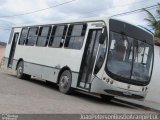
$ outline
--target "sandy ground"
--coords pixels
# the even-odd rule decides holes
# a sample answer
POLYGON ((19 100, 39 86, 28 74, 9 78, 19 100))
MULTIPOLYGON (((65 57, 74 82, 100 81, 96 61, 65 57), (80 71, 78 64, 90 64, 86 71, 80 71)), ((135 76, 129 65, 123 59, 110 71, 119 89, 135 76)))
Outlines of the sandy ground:
POLYGON ((0 46, 0 63, 1 61, 4 56, 5 52, 5 48, 0 46))

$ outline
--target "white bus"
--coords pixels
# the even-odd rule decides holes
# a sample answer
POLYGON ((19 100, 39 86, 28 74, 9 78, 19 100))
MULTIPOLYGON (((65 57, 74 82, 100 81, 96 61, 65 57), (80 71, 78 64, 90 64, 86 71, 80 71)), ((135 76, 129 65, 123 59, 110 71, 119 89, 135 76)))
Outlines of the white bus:
POLYGON ((125 97, 133 99, 142 100, 144 99, 147 93, 152 74, 154 55, 153 35, 149 32, 141 28, 122 21, 107 17, 105 18, 93 18, 74 21, 55 22, 46 24, 28 25, 14 26, 12 29, 9 41, 6 49, 5 60, 4 64, 8 67, 17 70, 17 78, 25 78, 29 79, 31 76, 35 76, 44 80, 56 83, 59 85, 60 92, 67 94, 71 92, 73 89, 77 89, 100 95, 103 99, 110 100, 115 96, 125 97))

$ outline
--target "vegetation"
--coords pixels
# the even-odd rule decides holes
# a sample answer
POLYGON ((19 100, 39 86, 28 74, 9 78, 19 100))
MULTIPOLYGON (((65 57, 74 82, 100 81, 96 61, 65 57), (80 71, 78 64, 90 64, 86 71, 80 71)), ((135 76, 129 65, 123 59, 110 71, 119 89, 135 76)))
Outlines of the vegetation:
POLYGON ((160 3, 158 3, 158 6, 156 11, 156 15, 154 15, 149 11, 145 9, 144 9, 147 13, 148 14, 148 18, 144 19, 150 24, 150 28, 151 26, 155 32, 154 34, 156 35, 154 36, 160 38, 160 3))

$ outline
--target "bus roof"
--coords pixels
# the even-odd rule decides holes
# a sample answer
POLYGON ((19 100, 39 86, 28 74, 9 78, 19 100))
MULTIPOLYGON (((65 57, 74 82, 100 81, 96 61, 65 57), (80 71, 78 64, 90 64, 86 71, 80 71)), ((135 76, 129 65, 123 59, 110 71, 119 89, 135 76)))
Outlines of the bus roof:
POLYGON ((73 23, 87 22, 91 22, 94 21, 92 22, 99 21, 105 21, 110 19, 112 17, 90 17, 90 18, 76 19, 75 20, 73 19, 66 20, 54 21, 48 21, 50 22, 46 21, 42 23, 32 24, 28 24, 16 25, 12 26, 13 28, 20 27, 22 27, 34 26, 47 25, 58 24, 73 23))
POLYGON ((76 19, 63 20, 59 21, 49 21, 48 23, 48 21, 41 23, 33 24, 29 24, 15 25, 11 27, 16 28, 26 27, 37 26, 43 26, 48 25, 61 24, 74 23, 89 22, 104 21, 109 21, 109 19, 118 20, 116 21, 124 22, 131 25, 136 27, 144 31, 145 31, 153 36, 154 36, 153 33, 147 30, 142 27, 128 22, 115 18, 111 17, 112 16, 108 16, 106 17, 92 17, 88 18, 76 19))

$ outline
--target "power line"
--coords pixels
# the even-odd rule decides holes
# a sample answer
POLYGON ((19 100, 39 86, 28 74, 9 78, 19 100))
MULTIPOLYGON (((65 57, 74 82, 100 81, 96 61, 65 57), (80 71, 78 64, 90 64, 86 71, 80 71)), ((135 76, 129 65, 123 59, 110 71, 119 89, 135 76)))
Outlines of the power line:
POLYGON ((120 16, 128 14, 130 14, 142 12, 145 11, 142 9, 151 9, 157 7, 159 5, 152 5, 154 6, 149 6, 144 8, 140 8, 132 11, 122 13, 114 15, 113 15, 110 17, 120 16))
MULTIPOLYGON (((120 13, 120 14, 113 15, 112 17, 115 17, 115 16, 125 15, 125 14, 133 14, 133 13, 142 12, 144 8, 136 9, 137 10, 129 11, 130 12, 120 13)), ((20 14, 15 16, 21 16, 21 15, 25 15, 25 14, 31 14, 35 12, 39 12, 39 11, 46 10, 46 9, 49 9, 50 7, 53 7, 53 6, 50 6, 49 8, 41 9, 41 10, 38 10, 31 13, 31 12, 30 13, 20 14)), ((158 5, 152 5, 153 6, 145 7, 145 9, 151 9, 152 8, 153 9, 154 7, 157 7, 158 5)), ((57 5, 56 6, 59 6, 59 5, 64 5, 64 4, 70 3, 70 2, 76 1, 76 0, 68 1, 69 2, 61 3, 61 4, 57 5)), ((81 17, 81 18, 89 18, 89 17, 81 17)), ((143 1, 137 2, 136 3, 140 3, 140 2, 143 2, 144 0, 143 1)), ((126 4, 122 6, 124 6, 129 4, 126 4)), ((8 17, 11 17, 11 16, 8 16, 8 17)), ((109 7, 108 9, 110 9, 109 7)), ((0 16, 1 18, 2 16, 0 16)), ((134 4, 134 3, 131 3, 134 4)), ((111 7, 114 8, 114 7, 111 7)), ((94 11, 91 11, 94 12, 94 11)), ((87 12, 90 13, 90 12, 87 12)), ((119 7, 121 7, 119 6, 119 7)), ((55 6, 54 6, 55 7, 55 6)), ((95 14, 95 13, 94 14, 95 14)), ((67 17, 68 18, 68 17, 67 17)), ((64 18, 65 19, 65 18, 64 18)), ((79 19, 79 18, 78 19, 79 19)))
MULTIPOLYGON (((24 14, 12 15, 12 16, 0 16, 0 18, 7 18, 7 17, 18 17, 18 16, 23 16, 24 15, 32 14, 37 12, 39 12, 53 8, 53 7, 56 7, 76 1, 76 0, 71 0, 72 1, 65 2, 54 6, 51 6, 47 8, 41 9, 40 10, 32 11, 33 12, 23 13, 24 14)), ((122 6, 126 6, 131 4, 137 4, 137 3, 140 3, 146 1, 146 0, 143 0, 138 2, 130 3, 129 4, 124 4, 119 6, 111 7, 107 9, 113 9, 113 8, 122 7, 122 6)), ((58 17, 58 18, 62 18, 65 19, 67 17, 68 18, 67 14, 65 17, 58 17)), ((91 11, 86 13, 92 13, 94 12, 97 11, 97 10, 91 11)), ((105 9, 98 9, 98 10, 105 10, 106 8, 105 9)), ((94 13, 95 14, 95 13, 94 13)), ((57 18, 57 17, 56 18, 57 18)))
MULTIPOLYGON (((102 10, 111 9, 120 7, 127 6, 131 4, 135 4, 140 3, 145 1, 147 0, 143 0, 141 1, 132 3, 120 5, 121 6, 115 6, 107 8, 99 9, 98 10, 102 10)), ((97 11, 97 10, 92 11, 86 13, 91 13, 97 11)))
MULTIPOLYGON (((143 9, 153 9, 159 5, 152 5, 154 6, 149 6, 144 8, 140 8, 132 11, 122 13, 113 15, 111 17, 119 16, 124 15, 128 14, 126 15, 136 13, 143 12, 143 9)), ((83 17, 83 16, 79 18, 76 19, 85 18, 91 18, 89 17, 83 17)), ((95 14, 97 13, 92 13, 95 14)))
POLYGON ((56 5, 50 6, 46 8, 33 11, 21 14, 14 15, 8 16, 0 16, 0 18, 16 17, 21 16, 22 16, 35 13, 43 11, 57 7, 67 4, 78 0, 72 0, 70 1, 64 2, 56 5))
MULTIPOLYGON (((128 5, 140 3, 145 1, 147 0, 143 0, 141 1, 132 3, 120 5, 121 6, 115 6, 107 8, 99 9, 98 10, 105 10, 116 8, 123 7, 124 6, 128 6, 128 5)), ((96 10, 91 11, 86 13, 92 13, 96 11, 98 11, 96 10)))
MULTIPOLYGON (((106 8, 93 10, 85 13, 91 13, 88 15, 92 14, 96 14, 98 13, 94 13, 94 12, 102 10, 106 10, 115 8, 119 7, 117 8, 129 5, 134 4, 140 3, 145 1, 147 0, 143 0, 141 1, 132 3, 120 5, 118 6, 111 7, 107 8, 109 7, 106 8)), ((72 18, 67 16, 69 15, 65 15, 64 17, 55 17, 58 18, 62 18, 62 20, 66 19, 67 18, 72 18)), ((82 16, 84 15, 78 17, 85 18, 87 18, 82 16)))
MULTIPOLYGON (((132 15, 134 11, 134 13, 137 12, 135 13, 142 12, 144 11, 142 10, 145 8, 141 8, 139 9, 138 9, 131 11, 118 14, 113 15, 110 17, 119 16, 122 14, 129 14, 129 12, 132 12, 132 15), (140 11, 140 10, 141 10, 142 11, 140 11)), ((146 10, 147 9, 153 9, 153 7, 157 7, 159 5, 152 5, 154 6, 145 7, 146 10)), ((98 10, 93 10, 95 11, 86 12, 91 14, 87 14, 90 15, 92 14, 93 15, 98 13, 93 13, 98 10)), ((118 8, 116 7, 111 7, 109 8, 105 9, 107 8, 103 9, 98 9, 101 10, 109 10, 114 8, 118 8)), ((84 18, 88 18, 90 17, 80 16, 77 18, 75 19, 84 18)), ((130 4, 135 4, 139 3, 144 2, 144 0, 142 1, 131 3, 130 4)), ((63 17, 63 19, 68 18, 72 18, 67 16, 65 17, 63 17)), ((129 4, 124 4, 126 5, 122 5, 124 6, 129 5, 129 4)), ((118 6, 121 7, 123 6, 118 6)), ((145 0, 145 1, 146 1, 147 0, 145 0)))
MULTIPOLYGON (((143 12, 143 9, 152 9, 158 6, 159 5, 151 5, 153 6, 144 7, 146 8, 141 8, 131 11, 123 13, 117 14, 110 17, 112 17, 124 15, 128 14, 126 15, 136 13, 143 12)), ((1 27, 0 29, 9 30, 11 29, 8 28, 3 28, 1 27)), ((80 17, 83 18, 90 18, 88 17, 80 17)), ((79 17, 78 19, 80 19, 79 17)))
MULTIPOLYGON (((0 16, 0 18, 5 18, 12 17, 16 17, 26 15, 35 13, 47 10, 53 8, 67 4, 73 2, 77 0, 72 0, 70 1, 65 2, 52 6, 50 6, 47 8, 42 9, 30 12, 21 14, 14 15, 8 16, 0 16)), ((9 28, 5 28, 2 26, 0 26, 0 30, 11 30, 9 28)), ((7 21, 8 23, 12 24, 14 23, 11 23, 7 21)), ((0 21, 4 21, 5 20, 0 20, 0 21)))
MULTIPOLYGON (((51 9, 51 8, 60 6, 66 4, 76 1, 77 0, 70 0, 72 1, 65 2, 57 5, 51 6, 47 8, 42 9, 30 12, 21 14, 9 16, 0 16, 0 18, 11 17, 16 17, 25 15, 32 14, 38 12, 45 11, 43 10, 51 9)), ((132 4, 140 3, 145 1, 147 0, 142 0, 142 1, 131 3, 130 4, 132 4)), ((58 18, 64 18, 61 20, 68 18, 67 14, 65 17, 55 17, 58 18)), ((86 13, 97 14, 92 12, 98 11, 96 10, 93 11, 88 12, 86 13)), ((124 4, 124 5, 120 6, 117 7, 120 7, 124 6, 129 5, 129 4, 124 4)), ((118 6, 115 7, 111 7, 107 9, 109 9, 118 8, 116 7, 118 6)), ((98 10, 103 10, 104 9, 100 9, 98 10)), ((69 18, 71 18, 70 16, 69 18)), ((84 18, 86 18, 85 16, 84 18)))

